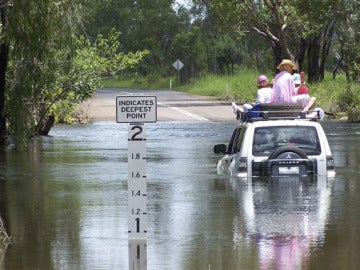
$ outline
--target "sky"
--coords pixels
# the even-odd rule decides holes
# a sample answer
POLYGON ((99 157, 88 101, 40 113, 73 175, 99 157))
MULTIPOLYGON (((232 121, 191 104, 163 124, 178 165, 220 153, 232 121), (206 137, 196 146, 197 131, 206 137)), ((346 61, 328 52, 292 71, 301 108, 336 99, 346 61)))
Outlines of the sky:
POLYGON ((182 5, 186 7, 190 7, 192 2, 191 0, 176 0, 175 2, 175 6, 180 5, 182 5))

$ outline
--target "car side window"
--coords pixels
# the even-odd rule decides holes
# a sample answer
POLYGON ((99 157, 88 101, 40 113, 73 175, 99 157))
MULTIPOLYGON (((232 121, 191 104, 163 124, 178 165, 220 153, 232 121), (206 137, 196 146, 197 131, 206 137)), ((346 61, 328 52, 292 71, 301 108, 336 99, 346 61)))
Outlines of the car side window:
POLYGON ((236 148, 233 146, 237 145, 238 135, 240 132, 241 128, 236 128, 238 129, 235 129, 232 135, 231 139, 229 143, 228 149, 228 153, 231 154, 236 153, 236 152, 234 148, 236 148))
POLYGON ((238 139, 237 141, 236 148, 234 149, 237 153, 238 152, 240 151, 244 136, 246 128, 247 127, 242 127, 238 135, 238 139))
POLYGON ((228 151, 229 154, 233 154, 239 152, 241 148, 241 146, 245 131, 246 128, 244 127, 240 127, 236 129, 235 129, 232 136, 229 144, 228 151))

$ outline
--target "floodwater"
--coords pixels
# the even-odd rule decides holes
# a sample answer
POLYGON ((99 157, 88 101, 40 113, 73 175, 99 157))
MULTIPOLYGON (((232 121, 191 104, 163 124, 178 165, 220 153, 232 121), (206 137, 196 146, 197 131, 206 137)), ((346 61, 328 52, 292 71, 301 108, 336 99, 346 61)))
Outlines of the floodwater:
POLYGON ((49 137, 36 138, 31 149, 27 153, 2 152, 0 156, 0 212, 14 241, 0 255, 0 269, 318 269, 358 269, 360 262, 359 250, 360 238, 360 124, 336 122, 323 122, 332 150, 337 170, 336 178, 331 180, 322 178, 303 180, 295 179, 264 181, 259 180, 243 181, 216 175, 215 164, 219 156, 213 155, 213 144, 228 142, 236 122, 160 122, 144 125, 146 132, 147 232, 147 241, 138 244, 128 240, 128 125, 103 121, 86 125, 60 126, 53 128, 49 137))

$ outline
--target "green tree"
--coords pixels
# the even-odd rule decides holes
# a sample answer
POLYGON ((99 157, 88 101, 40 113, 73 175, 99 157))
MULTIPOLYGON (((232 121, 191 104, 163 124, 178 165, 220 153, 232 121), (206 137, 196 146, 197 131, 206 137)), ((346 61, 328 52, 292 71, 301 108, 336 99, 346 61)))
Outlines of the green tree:
POLYGON ((202 41, 200 32, 200 28, 194 27, 188 32, 183 32, 176 35, 172 43, 172 54, 175 59, 180 59, 184 63, 184 67, 182 69, 180 73, 180 81, 183 82, 187 81, 191 78, 194 78, 198 76, 203 72, 206 72, 207 68, 207 61, 204 43, 202 41))
POLYGON ((238 45, 235 40, 230 34, 226 34, 226 35, 221 36, 215 40, 214 45, 216 52, 216 56, 217 64, 219 67, 222 73, 224 73, 225 69, 228 75, 233 74, 234 70, 234 64, 237 62, 238 58, 238 45))
POLYGON ((74 121, 73 114, 75 107, 80 103, 93 96, 97 88, 101 86, 101 82, 104 77, 115 77, 123 72, 133 69, 147 55, 147 51, 130 52, 126 54, 120 52, 120 34, 113 29, 108 33, 108 37, 103 37, 100 33, 94 42, 91 42, 83 35, 79 37, 73 36, 74 40, 74 56, 71 62, 71 66, 65 69, 60 69, 54 82, 54 86, 52 91, 47 91, 44 107, 44 111, 39 117, 38 126, 37 130, 41 131, 39 124, 42 124, 42 119, 49 112, 57 117, 57 121, 68 123, 74 121))
POLYGON ((76 104, 93 95, 101 76, 110 72, 128 67, 139 61, 144 55, 140 52, 136 54, 122 54, 119 50, 119 36, 115 32, 110 34, 108 40, 100 36, 93 45, 83 37, 77 38, 81 24, 82 13, 86 11, 83 5, 87 2, 80 0, 74 1, 67 0, 55 1, 45 0, 40 2, 36 1, 18 0, 7 8, 3 8, 1 29, 2 33, 0 37, 1 47, 0 57, 6 60, 0 63, 0 99, 5 101, 0 103, 1 127, 1 144, 5 144, 7 133, 13 135, 16 148, 24 148, 32 136, 44 133, 44 125, 51 124, 60 108, 66 107, 70 109, 76 104))
POLYGON ((335 63, 335 67, 333 71, 333 76, 335 79, 336 73, 339 69, 345 72, 348 81, 355 80, 359 81, 360 77, 360 19, 359 15, 360 9, 360 4, 355 1, 343 1, 342 5, 342 9, 338 11, 339 22, 336 26, 335 31, 336 41, 335 45, 332 49, 334 55, 335 55, 337 62, 335 63))
POLYGON ((173 8, 174 0, 141 0, 137 1, 127 0, 109 0, 107 1, 101 1, 97 3, 95 8, 87 20, 89 21, 86 25, 89 36, 96 37, 99 33, 106 35, 113 27, 122 33, 121 45, 124 52, 143 50, 148 49, 149 53, 139 68, 139 73, 146 74, 156 72, 165 72, 170 69, 173 58, 170 54, 171 43, 177 33, 186 26, 182 20, 184 17, 184 9, 180 9, 177 14, 173 8))
MULTIPOLYGON (((274 59, 274 67, 284 58, 288 58, 298 62, 302 70, 307 64, 307 70, 309 74, 309 80, 315 81, 323 78, 326 60, 329 54, 332 43, 335 26, 339 18, 337 14, 341 8, 341 0, 300 0, 278 0, 260 1, 246 0, 242 1, 232 0, 215 0, 210 2, 208 8, 220 18, 223 26, 231 31, 237 31, 241 33, 245 33, 251 31, 267 39, 272 48, 274 59)), ((197 0, 196 2, 204 2, 209 3, 205 0, 197 0)))

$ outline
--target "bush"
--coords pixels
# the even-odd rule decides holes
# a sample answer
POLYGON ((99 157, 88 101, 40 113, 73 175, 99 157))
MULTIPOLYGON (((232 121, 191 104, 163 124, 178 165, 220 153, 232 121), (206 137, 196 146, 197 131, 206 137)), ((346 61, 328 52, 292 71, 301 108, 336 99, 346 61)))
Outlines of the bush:
POLYGON ((348 120, 348 121, 353 122, 360 122, 360 105, 355 105, 357 106, 352 107, 347 110, 348 120))

